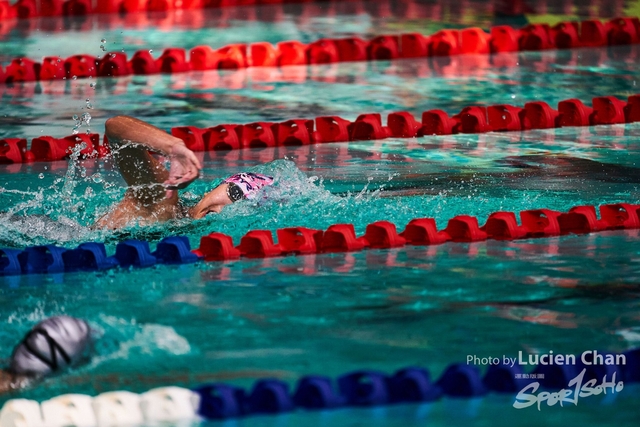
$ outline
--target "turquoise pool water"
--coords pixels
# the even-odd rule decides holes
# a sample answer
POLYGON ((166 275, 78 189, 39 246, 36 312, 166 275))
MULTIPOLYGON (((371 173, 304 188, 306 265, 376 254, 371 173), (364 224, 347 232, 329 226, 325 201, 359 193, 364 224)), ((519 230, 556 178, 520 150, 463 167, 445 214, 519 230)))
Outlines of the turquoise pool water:
MULTIPOLYGON (((428 367, 436 379, 449 363, 463 361, 469 353, 484 357, 531 352, 579 353, 590 349, 620 351, 640 346, 638 230, 509 242, 487 242, 230 262, 86 273, 0 277, 1 359, 8 358, 12 347, 32 324, 44 317, 64 313, 88 319, 99 337, 92 362, 61 377, 53 378, 18 396, 41 399, 68 392, 97 393, 120 388, 140 392, 169 383, 189 387, 216 379, 248 387, 258 378, 275 377, 293 382, 302 375, 320 373, 335 376, 354 369, 369 368, 390 372, 410 364, 428 367)), ((131 236, 155 242, 167 235, 185 234, 196 247, 201 236, 216 230, 231 235, 236 243, 247 230, 303 226, 323 229, 336 222, 352 222, 360 234, 373 220, 390 219, 402 229, 412 217, 435 217, 441 229, 454 214, 476 215, 482 223, 493 211, 544 208, 566 210, 574 205, 640 201, 640 124, 405 139, 203 154, 204 178, 182 193, 191 202, 226 176, 243 169, 272 173, 278 180, 258 201, 238 203, 202 221, 179 221, 143 228, 134 225, 117 233, 89 230, 93 221, 123 195, 122 181, 108 159, 2 166, 0 176, 0 247, 14 247, 50 243, 71 247, 88 240, 105 241, 111 252, 118 241, 131 236)), ((80 80, 47 85, 35 83, 4 88, 0 136, 68 135, 73 127, 72 115, 84 111, 87 97, 93 105, 91 130, 102 133, 105 119, 123 111, 164 127, 272 120, 335 114, 351 119, 363 112, 420 111, 439 107, 453 113, 470 104, 521 103, 536 99, 554 104, 563 99, 613 95, 623 98, 638 92, 635 86, 637 47, 520 54, 502 58, 514 67, 497 66, 485 57, 455 58, 451 65, 428 60, 297 68, 292 75, 256 75, 254 70, 99 80, 96 91, 80 80)), ((628 385, 615 399, 587 398, 574 407, 514 410, 512 396, 491 395, 477 400, 444 399, 436 403, 253 418, 236 422, 241 425, 431 425, 618 426, 637 424, 637 386, 628 385)))

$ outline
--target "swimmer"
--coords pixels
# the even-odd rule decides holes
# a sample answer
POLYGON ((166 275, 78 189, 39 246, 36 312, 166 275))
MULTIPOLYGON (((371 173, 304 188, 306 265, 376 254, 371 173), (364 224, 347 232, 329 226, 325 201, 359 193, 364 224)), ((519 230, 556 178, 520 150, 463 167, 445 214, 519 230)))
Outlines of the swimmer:
POLYGON ((133 221, 143 224, 187 217, 199 219, 210 213, 220 213, 223 207, 244 198, 252 198, 262 188, 273 183, 272 177, 255 173, 238 173, 224 180, 224 182, 204 195, 200 201, 190 208, 186 208, 181 204, 176 190, 185 188, 198 177, 202 166, 193 152, 185 146, 183 141, 146 122, 127 116, 117 116, 107 120, 105 129, 114 160, 121 174, 129 187, 126 192, 122 201, 106 214, 96 221, 94 228, 118 229, 133 221), (170 160, 170 167, 168 171, 150 152, 162 154, 170 160))
POLYGON ((91 342, 90 329, 87 323, 83 320, 67 316, 55 316, 47 319, 35 325, 14 349, 8 367, 0 370, 0 395, 20 390, 28 387, 48 376, 59 372, 82 361, 91 342))

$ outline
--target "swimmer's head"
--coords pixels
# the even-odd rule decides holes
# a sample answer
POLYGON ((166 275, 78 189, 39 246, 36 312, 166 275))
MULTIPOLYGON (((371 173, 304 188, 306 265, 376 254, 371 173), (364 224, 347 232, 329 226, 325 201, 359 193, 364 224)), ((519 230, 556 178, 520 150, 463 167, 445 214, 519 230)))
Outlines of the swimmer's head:
POLYGON ((220 213, 223 207, 232 203, 232 201, 227 192, 228 183, 223 183, 204 195, 202 199, 194 206, 189 209, 189 215, 191 218, 198 219, 202 218, 210 213, 220 213))
POLYGON ((35 325, 22 341, 15 348, 12 354, 9 369, 15 374, 39 377, 45 376, 62 370, 78 362, 83 357, 91 339, 90 334, 90 329, 87 323, 83 320, 67 316, 57 316, 45 320, 35 325))

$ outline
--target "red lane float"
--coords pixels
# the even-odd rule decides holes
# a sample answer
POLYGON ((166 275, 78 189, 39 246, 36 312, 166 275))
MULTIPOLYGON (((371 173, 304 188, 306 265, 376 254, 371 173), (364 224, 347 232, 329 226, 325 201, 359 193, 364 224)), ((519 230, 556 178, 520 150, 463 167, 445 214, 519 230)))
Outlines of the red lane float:
POLYGON ((247 148, 263 148, 276 146, 276 141, 272 129, 273 123, 265 122, 256 122, 236 127, 235 131, 238 133, 241 146, 247 148))
POLYGON ((341 142, 348 141, 350 133, 349 130, 350 121, 341 118, 337 116, 324 116, 322 117, 317 117, 315 121, 316 127, 316 131, 314 134, 314 138, 316 142, 341 142))
POLYGON ((130 64, 127 60, 126 54, 119 52, 114 53, 110 53, 106 55, 101 59, 99 61, 97 65, 97 74, 101 77, 117 77, 130 75, 132 71, 130 64))
POLYGON ((60 80, 67 77, 67 73, 65 69, 65 62, 61 58, 57 57, 45 57, 42 64, 39 75, 39 80, 60 80))
POLYGON ((340 61, 337 45, 334 40, 328 39, 321 39, 317 41, 309 44, 306 50, 306 62, 309 64, 321 64, 334 63, 340 61))
POLYGON ((518 226, 515 213, 511 212, 494 212, 488 218, 486 224, 482 227, 482 231, 486 233, 488 238, 499 240, 509 240, 522 238, 526 236, 528 232, 527 228, 523 226, 518 226))
POLYGON ((237 248, 240 252, 242 256, 252 258, 261 258, 279 256, 282 252, 280 245, 275 245, 273 241, 273 237, 270 231, 266 230, 254 230, 249 232, 242 237, 240 245, 237 248))
MULTIPOLYGON (((405 0, 401 2, 364 2, 309 0, 125 0, 41 0, 20 0, 16 2, 4 0, 0 4, 0 19, 29 18, 40 16, 84 16, 95 13, 105 13, 125 15, 144 12, 166 12, 174 10, 222 9, 221 14, 228 14, 227 9, 232 7, 243 6, 242 14, 255 18, 256 11, 245 6, 269 5, 271 7, 262 11, 271 20, 282 19, 283 5, 290 3, 302 3, 301 10, 296 11, 297 18, 304 20, 323 13, 327 16, 333 16, 336 12, 341 13, 357 14, 366 11, 377 17, 387 17, 391 15, 412 19, 417 17, 428 18, 435 21, 440 20, 447 14, 446 8, 441 4, 425 5, 422 1, 405 0)), ((526 13, 545 14, 551 1, 531 3, 523 7, 523 1, 509 2, 496 0, 485 2, 467 2, 450 6, 448 14, 455 15, 451 19, 461 18, 460 8, 469 9, 472 16, 491 14, 498 12, 510 15, 526 13)), ((606 6, 606 12, 612 11, 619 13, 622 9, 622 2, 608 2, 606 6)), ((605 5, 604 0, 589 0, 590 12, 596 11, 595 3, 599 4, 601 10, 605 5)), ((619 23, 619 31, 625 34, 632 29, 625 28, 624 23, 619 23)), ((576 2, 566 1, 562 4, 565 9, 576 2)))
POLYGON ((429 43, 430 37, 418 33, 407 33, 400 35, 400 58, 416 58, 428 56, 429 43))
POLYGON ((636 228, 640 228, 640 221, 638 217, 637 206, 629 204, 621 203, 622 204, 601 205, 600 210, 601 218, 608 224, 611 229, 621 229, 628 228, 632 229, 636 228))
POLYGON ((456 118, 451 118, 444 110, 431 110, 422 113, 422 126, 418 132, 418 136, 433 135, 447 135, 460 133, 459 132, 460 121, 456 118))
POLYGON ((64 63, 64 70, 65 68, 67 78, 92 78, 97 76, 98 62, 96 58, 90 55, 77 55, 67 58, 64 63))
POLYGON ((313 120, 293 119, 281 123, 273 124, 273 131, 278 146, 293 146, 308 145, 313 142, 314 130, 314 124, 313 120))
POLYGON ((40 162, 48 162, 61 160, 69 158, 77 145, 84 144, 86 146, 80 149, 78 156, 83 159, 102 157, 106 156, 109 152, 107 144, 100 144, 100 134, 78 134, 69 136, 62 138, 56 138, 49 136, 43 136, 35 138, 31 141, 30 149, 28 151, 26 139, 12 138, 0 139, 0 164, 40 162))
POLYGON ((507 105, 496 105, 487 107, 487 119, 489 128, 495 131, 517 131, 523 129, 521 118, 524 114, 522 113, 523 108, 507 105))
POLYGON ((633 122, 640 121, 640 95, 633 95, 628 98, 628 102, 626 107, 624 107, 625 119, 626 122, 629 123, 633 122))
POLYGON ((444 231, 450 236, 452 241, 457 242, 469 242, 482 241, 487 239, 488 235, 479 227, 477 218, 466 215, 459 215, 449 220, 446 228, 444 231))
POLYGON ((340 61, 344 62, 365 61, 367 60, 368 42, 358 37, 350 37, 352 38, 339 39, 335 40, 340 61))
POLYGON ((358 251, 363 249, 369 245, 368 241, 364 237, 358 238, 356 236, 354 226, 351 224, 336 224, 329 227, 323 234, 321 244, 321 250, 324 252, 343 252, 358 251))
MULTIPOLYGON (((66 59, 64 63, 67 78, 78 78, 120 76, 131 74, 180 73, 193 70, 236 69, 251 67, 283 67, 358 61, 393 60, 400 58, 440 57, 469 54, 479 54, 635 44, 640 43, 640 20, 635 17, 622 17, 603 22, 591 20, 580 22, 562 22, 551 28, 545 24, 532 24, 520 29, 504 26, 492 27, 489 34, 476 27, 459 30, 445 29, 429 36, 418 33, 408 33, 396 35, 382 35, 366 40, 356 37, 341 39, 321 39, 307 44, 294 40, 277 43, 259 42, 249 44, 233 44, 216 49, 209 46, 197 46, 189 50, 189 59, 185 49, 171 47, 165 49, 157 59, 153 58, 150 51, 137 51, 129 62, 123 52, 109 52, 99 62, 91 55, 76 55, 66 59)), ((52 79, 52 63, 48 57, 41 64, 26 58, 18 58, 6 67, 8 71, 2 79, 4 83, 52 79)), ((86 0, 49 0, 45 15, 56 14, 58 10, 67 10, 66 14, 77 14, 90 9, 90 2, 86 0)), ((166 10, 164 1, 123 0, 120 7, 127 11, 143 9, 153 3, 161 10, 166 10)), ((16 4, 27 13, 31 3, 22 0, 16 4)))
POLYGON ((274 241, 272 232, 267 230, 255 230, 247 232, 241 239, 240 244, 234 247, 231 237, 221 233, 212 233, 201 238, 200 247, 192 251, 206 261, 237 259, 241 257, 252 258, 262 258, 278 256, 360 251, 364 249, 382 249, 402 247, 406 245, 421 246, 436 245, 451 242, 469 243, 490 240, 509 240, 548 237, 572 234, 583 234, 612 230, 640 228, 640 205, 623 203, 600 205, 600 219, 594 206, 575 206, 567 212, 560 212, 547 209, 528 210, 520 212, 521 225, 517 223, 515 212, 494 212, 489 215, 485 224, 480 226, 476 217, 467 215, 457 215, 449 220, 445 229, 438 231, 434 218, 420 218, 411 220, 399 234, 394 223, 387 221, 376 221, 367 226, 364 235, 357 236, 353 224, 333 224, 324 231, 302 227, 280 229, 276 230, 278 244, 274 241))
POLYGON ((353 141, 362 140, 377 140, 386 138, 391 135, 389 128, 382 126, 382 122, 381 115, 376 113, 377 114, 363 114, 357 117, 356 121, 349 126, 349 140, 353 141))
POLYGON ((203 136, 207 131, 207 129, 203 129, 192 126, 184 126, 180 127, 175 127, 171 129, 171 134, 176 137, 182 139, 187 147, 193 151, 206 151, 207 148, 204 142, 203 136))
POLYGON ((608 96, 606 97, 599 97, 593 98, 593 118, 592 122, 596 125, 601 124, 610 124, 625 123, 625 118, 624 109, 627 104, 614 97, 608 96))
MULTIPOLYGON (((582 126, 636 122, 640 120, 640 95, 631 95, 626 102, 610 96, 593 98, 593 108, 585 106, 579 99, 560 100, 557 111, 544 102, 538 101, 526 103, 524 108, 509 105, 481 106, 466 107, 452 117, 442 110, 430 110, 423 113, 421 123, 409 112, 390 113, 387 118, 387 126, 383 125, 382 116, 376 113, 360 114, 354 122, 335 116, 320 116, 314 120, 298 118, 277 123, 263 122, 244 124, 224 124, 206 128, 191 126, 174 127, 170 131, 172 135, 182 139, 187 147, 194 151, 215 151, 286 146, 303 146, 311 144, 385 139, 389 137, 404 138, 432 135, 446 135, 462 133, 480 133, 553 128, 563 126, 582 126)), ((100 145, 98 134, 92 134, 87 141, 87 135, 73 135, 62 139, 44 135, 31 141, 31 150, 23 151, 21 156, 16 155, 15 138, 0 140, 0 163, 22 163, 34 161, 52 161, 67 158, 74 141, 84 140, 88 146, 80 152, 83 158, 107 155, 109 151, 106 136, 100 145)))
POLYGON ((278 240, 284 254, 309 254, 316 253, 321 245, 323 231, 301 227, 278 229, 277 234, 278 240))
MULTIPOLYGON (((600 219, 594 206, 575 206, 565 213, 546 209, 520 211, 521 225, 517 224, 515 212, 493 212, 483 226, 479 226, 477 218, 469 215, 458 215, 448 221, 447 227, 441 231, 437 230, 435 220, 431 218, 412 219, 400 234, 394 223, 387 221, 377 221, 368 225, 363 236, 357 236, 353 224, 333 224, 324 231, 300 227, 280 229, 276 231, 278 243, 274 241, 272 232, 268 230, 250 230, 242 237, 238 246, 234 246, 232 238, 222 233, 215 232, 201 238, 199 248, 190 251, 187 238, 183 236, 166 238, 158 244, 156 252, 150 253, 148 241, 130 240, 118 244, 115 257, 122 266, 134 265, 140 267, 150 266, 159 261, 165 263, 190 263, 197 260, 191 253, 206 261, 223 261, 244 258, 260 258, 321 253, 350 252, 366 249, 382 249, 402 247, 406 245, 423 246, 442 244, 449 241, 466 243, 486 241, 490 239, 505 240, 546 237, 571 234, 584 234, 609 230, 640 229, 640 205, 624 203, 600 205, 600 219)), ((73 251, 53 246, 41 247, 1 253, 6 259, 5 266, 0 266, 0 276, 41 272, 64 271, 75 271, 77 265, 73 262, 67 265, 64 253, 69 254, 73 251), (37 269, 21 267, 16 258, 35 254, 47 253, 57 258, 52 261, 33 264, 43 264, 37 269), (24 255, 15 255, 20 251, 24 255)), ((85 243, 78 247, 93 247, 92 253, 105 259, 104 247, 96 253, 96 243, 85 243)), ((115 266, 110 262, 105 262, 106 269, 115 266)))
POLYGON ((409 222, 404 231, 400 235, 405 239, 407 244, 412 245, 429 245, 440 244, 452 239, 449 234, 443 231, 438 232, 435 220, 431 218, 423 218, 421 219, 414 219, 409 222))
POLYGON ((407 241, 404 237, 400 236, 397 232, 395 224, 388 221, 379 221, 368 225, 365 233, 364 238, 368 243, 370 248, 388 248, 404 246, 407 241))
POLYGON ((552 42, 555 43, 556 47, 560 49, 568 49, 578 47, 580 46, 580 41, 579 36, 580 30, 580 26, 578 22, 561 22, 553 27, 550 34, 552 42))
POLYGON ((597 218, 596 210, 594 206, 577 206, 572 208, 571 208, 569 212, 560 214, 557 219, 562 234, 567 234, 571 233, 576 234, 583 234, 593 232, 606 230, 611 227, 607 221, 597 218))
POLYGON ((470 107, 466 107, 457 115, 453 117, 459 124, 459 133, 484 133, 491 130, 487 122, 487 107, 472 106, 470 107))
POLYGON ((208 46, 198 46, 190 51, 190 57, 191 69, 196 70, 231 69, 245 68, 248 66, 247 53, 247 46, 243 44, 231 45, 215 50, 208 46))
POLYGON ((555 236, 560 234, 560 227, 558 221, 558 216, 562 213, 547 209, 538 209, 536 210, 532 210, 522 211, 520 214, 522 224, 527 231, 527 236, 532 237, 555 236))
POLYGON ((0 139, 0 164, 24 163, 25 159, 25 155, 27 150, 27 140, 19 138, 8 138, 6 139, 0 139))
POLYGON ((242 148, 238 135, 235 130, 239 125, 219 125, 208 129, 207 129, 203 136, 204 141, 207 151, 230 150, 236 150, 242 148))
POLYGON ((233 246, 232 237, 220 233, 212 233, 201 238, 199 248, 192 251, 197 255, 206 261, 238 259, 241 255, 241 251, 237 249, 233 246))
POLYGON ((587 107, 578 99, 570 99, 559 102, 558 107, 559 116, 558 123, 559 126, 588 126, 594 123, 593 114, 593 108, 587 107))

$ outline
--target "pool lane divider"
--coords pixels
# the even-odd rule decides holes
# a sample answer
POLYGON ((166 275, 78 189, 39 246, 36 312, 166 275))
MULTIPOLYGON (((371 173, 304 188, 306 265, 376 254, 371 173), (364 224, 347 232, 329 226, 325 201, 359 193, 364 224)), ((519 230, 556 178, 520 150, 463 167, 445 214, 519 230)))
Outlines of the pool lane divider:
POLYGON ((579 355, 563 355, 567 361, 572 357, 575 363, 538 363, 529 374, 524 372, 527 364, 513 358, 513 363, 504 361, 505 357, 491 362, 483 376, 476 365, 462 362, 448 365, 436 382, 432 380, 428 369, 416 366, 403 368, 390 375, 380 371, 365 369, 349 372, 335 379, 322 375, 303 376, 297 381, 293 393, 288 382, 270 378, 256 380, 249 391, 241 387, 222 383, 211 383, 200 385, 192 390, 174 386, 156 388, 140 394, 120 390, 103 393, 95 397, 79 394, 64 394, 42 402, 24 399, 7 400, 0 411, 0 427, 38 427, 65 426, 100 427, 204 419, 231 419, 254 415, 279 414, 300 410, 312 411, 351 407, 378 407, 393 404, 434 402, 444 397, 459 398, 479 398, 489 393, 516 394, 515 402, 532 406, 540 398, 539 404, 553 406, 566 398, 575 403, 588 392, 593 395, 604 393, 609 395, 622 392, 626 384, 640 382, 640 347, 618 354, 587 351, 579 355), (583 379, 574 386, 576 377, 583 379), (607 357, 615 363, 606 364, 607 357), (536 395, 540 387, 545 391, 536 395), (546 392, 547 401, 541 397, 546 392), (526 390, 524 398, 519 395, 526 390))
MULTIPOLYGON (((10 0, 1 0, 0 5, 0 19, 27 19, 39 17, 51 17, 80 18, 93 14, 116 14, 128 17, 132 14, 142 15, 146 12, 169 12, 176 11, 243 7, 242 12, 252 18, 256 12, 248 8, 252 6, 270 6, 267 20, 279 20, 283 11, 282 5, 286 4, 297 3, 302 10, 293 10, 296 18, 321 15, 331 17, 337 12, 333 8, 338 5, 351 4, 346 8, 350 15, 359 15, 366 11, 374 18, 384 18, 392 15, 411 19, 422 18, 430 18, 435 21, 441 20, 443 14, 441 2, 430 2, 426 4, 420 0, 385 1, 377 0, 375 5, 367 5, 364 1, 352 0, 96 0, 10 0), (417 11, 425 8, 433 12, 423 16, 416 16, 417 11)), ((450 13, 463 15, 460 8, 464 8, 464 12, 476 16, 484 14, 501 13, 505 15, 518 15, 523 13, 523 2, 506 2, 499 0, 465 3, 451 8, 450 13)), ((537 2, 533 10, 529 4, 525 7, 528 14, 546 13, 548 4, 556 5, 550 0, 537 2)), ((589 8, 604 7, 606 0, 590 0, 589 8)), ((565 0, 563 8, 570 7, 575 1, 565 0)), ((620 10, 623 5, 617 4, 613 10, 620 10)), ((611 7, 607 7, 607 14, 611 7)))
POLYGON ((152 252, 148 241, 130 239, 118 243, 114 255, 108 257, 104 243, 92 242, 82 243, 73 250, 53 245, 41 245, 18 249, 0 249, 0 276, 11 276, 29 274, 55 274, 67 272, 106 270, 115 267, 148 267, 158 264, 185 264, 203 261, 222 261, 243 258, 262 258, 323 253, 350 252, 366 249, 381 249, 401 247, 407 245, 424 246, 441 244, 447 242, 477 242, 489 240, 511 240, 640 228, 640 205, 618 203, 600 206, 600 219, 594 206, 576 206, 565 212, 543 209, 520 211, 520 225, 514 212, 495 212, 490 214, 485 224, 480 226, 476 217, 465 215, 458 215, 449 220, 446 228, 439 231, 434 218, 420 218, 411 220, 402 232, 398 233, 395 224, 389 221, 377 221, 366 226, 365 235, 357 236, 353 224, 334 224, 324 230, 296 227, 275 230, 279 243, 275 243, 272 232, 268 230, 252 230, 247 232, 236 246, 230 236, 217 232, 201 237, 199 248, 192 250, 187 236, 174 236, 163 238, 152 252))
MULTIPOLYGON (((39 17, 53 17, 57 16, 72 17, 80 17, 93 14, 116 14, 125 15, 134 13, 155 12, 168 12, 174 10, 193 10, 214 8, 271 5, 280 4, 302 3, 304 0, 181 0, 177 1, 169 0, 98 0, 96 6, 92 0, 19 0, 11 5, 8 0, 1 0, 0 5, 0 20, 9 19, 27 19, 39 17)), ((330 0, 307 0, 303 3, 328 3, 330 0)))
MULTIPOLYGON (((462 133, 480 133, 618 124, 640 122, 640 95, 631 95, 626 102, 610 95, 592 98, 592 108, 576 98, 559 101, 557 110, 542 101, 531 101, 520 107, 511 105, 473 106, 465 107, 457 114, 451 117, 443 110, 430 110, 422 113, 420 122, 409 112, 389 113, 385 127, 379 113, 360 114, 353 123, 338 116, 323 116, 312 119, 293 119, 278 123, 262 122, 243 124, 223 124, 207 128, 188 126, 175 127, 170 130, 171 134, 183 140, 188 148, 194 151, 218 151, 285 146, 300 146, 321 143, 378 140, 390 137, 399 138, 411 138, 432 135, 446 135, 462 133)), ((99 134, 80 133, 62 138, 48 136, 34 137, 28 150, 26 138, 10 138, 0 139, 0 164, 12 164, 53 161, 68 159, 78 144, 84 144, 84 148, 78 150, 80 158, 101 158, 109 155, 110 151, 106 135, 101 139, 99 134)))
POLYGON ((138 50, 130 60, 124 52, 108 52, 101 58, 86 54, 73 55, 65 59, 53 56, 43 58, 41 63, 28 58, 18 57, 5 67, 0 67, 0 82, 7 84, 29 81, 73 79, 166 73, 170 74, 194 71, 239 69, 251 67, 277 67, 326 64, 342 62, 389 60, 431 57, 444 57, 469 54, 493 54, 509 52, 629 45, 640 43, 640 19, 636 17, 618 17, 605 22, 597 20, 573 21, 562 22, 552 27, 547 24, 530 24, 520 29, 505 25, 492 27, 489 33, 477 27, 462 29, 445 29, 428 36, 418 33, 407 33, 395 35, 383 35, 367 40, 357 37, 334 39, 326 38, 307 44, 297 41, 284 41, 273 45, 267 42, 228 45, 217 49, 204 45, 191 48, 188 58, 185 48, 168 47, 155 60, 149 50, 138 50))

